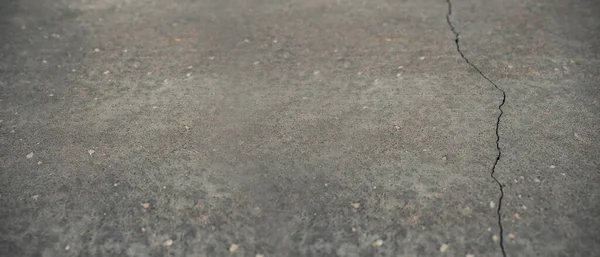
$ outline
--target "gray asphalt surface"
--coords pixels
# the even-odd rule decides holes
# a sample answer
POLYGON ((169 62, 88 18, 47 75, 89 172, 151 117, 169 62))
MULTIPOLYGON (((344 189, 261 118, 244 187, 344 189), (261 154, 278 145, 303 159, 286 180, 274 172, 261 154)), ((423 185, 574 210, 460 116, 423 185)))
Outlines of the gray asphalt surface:
POLYGON ((58 0, 54 1, 2 0, 0 17, 0 256, 466 256, 537 256, 600 256, 600 4, 594 0, 452 0, 452 14, 445 0, 221 0, 126 0, 58 0), (458 34, 459 53, 450 24, 458 34))

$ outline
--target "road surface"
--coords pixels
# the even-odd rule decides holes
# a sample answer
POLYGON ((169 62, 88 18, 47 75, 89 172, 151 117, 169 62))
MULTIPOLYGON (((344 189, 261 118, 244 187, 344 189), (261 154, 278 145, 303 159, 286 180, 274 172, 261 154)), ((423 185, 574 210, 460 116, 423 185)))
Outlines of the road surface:
POLYGON ((600 7, 599 2, 580 0, 421 0, 220 0, 95 0, 1 0, 0 17, 0 256, 477 256, 600 256, 600 7))

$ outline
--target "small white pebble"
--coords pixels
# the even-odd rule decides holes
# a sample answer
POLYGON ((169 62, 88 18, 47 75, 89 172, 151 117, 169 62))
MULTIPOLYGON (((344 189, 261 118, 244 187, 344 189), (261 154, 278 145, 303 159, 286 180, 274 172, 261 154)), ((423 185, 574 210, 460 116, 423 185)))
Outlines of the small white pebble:
POLYGON ((47 61, 45 60, 42 61, 43 64, 47 64, 47 61))
POLYGON ((508 65, 509 70, 510 69, 514 68, 514 66, 510 65, 508 65))
POLYGON ((360 206, 360 203, 352 203, 351 206, 356 209, 360 208, 361 204, 360 206))
POLYGON ((150 207, 150 203, 145 202, 140 204, 144 209, 148 209, 150 207))
POLYGON ((232 254, 234 252, 238 249, 239 246, 236 244, 231 244, 229 250, 232 254))
POLYGON ((38 200, 39 199, 39 195, 33 195, 31 198, 34 200, 38 200))
POLYGON ((189 77, 191 76, 191 73, 187 73, 186 76, 189 77))
POLYGON ((471 254, 467 254, 466 257, 475 257, 475 255, 471 254))
POLYGON ((318 70, 316 70, 312 73, 315 75, 321 74, 320 73, 320 71, 318 70))
POLYGON ((264 257, 264 255, 262 254, 256 254, 255 257, 264 257))
POLYGON ((108 70, 102 73, 105 75, 106 75, 110 73, 110 71, 108 70))
POLYGON ((162 243, 163 246, 168 247, 172 246, 174 242, 172 239, 169 239, 165 241, 162 243))
POLYGON ((181 42, 181 39, 177 38, 174 40, 177 42, 181 42))
POLYGON ((566 173, 561 173, 562 176, 566 176, 566 173))
POLYGON ((54 94, 50 94, 47 96, 51 97, 55 95, 54 94))
POLYGON ((66 245, 65 250, 68 251, 70 250, 70 245, 66 245))
POLYGON ((245 44, 246 43, 249 43, 251 41, 248 39, 244 39, 245 44))
POLYGON ((94 51, 95 52, 100 52, 100 49, 99 48, 95 48, 94 51))
POLYGON ((449 247, 449 245, 447 244, 441 244, 439 251, 442 252, 442 253, 447 251, 449 247))
POLYGON ((42 161, 38 161, 37 164, 40 165, 42 164, 42 161))
POLYGON ((115 187, 118 186, 118 183, 115 183, 114 185, 115 187))
POLYGON ((208 58, 211 60, 214 60, 215 58, 216 57, 212 56, 208 58))
POLYGON ((425 58, 426 57, 422 56, 418 58, 421 60, 424 60, 425 58))
POLYGON ((536 179, 535 177, 534 182, 538 183, 541 182, 537 177, 536 179))
POLYGON ((524 204, 521 208, 524 210, 527 210, 527 208, 524 204))
POLYGON ((489 204, 490 208, 494 208, 495 207, 495 203, 492 201, 491 200, 489 204))
POLYGON ((128 49, 124 49, 123 51, 124 53, 128 53, 128 49))
POLYGON ((490 232, 493 230, 490 228, 488 228, 487 231, 490 232))
POLYGON ((87 151, 90 156, 95 153, 95 150, 91 149, 87 151))
POLYGON ((252 64, 257 65, 261 63, 258 61, 256 61, 252 64))
POLYGON ((371 245, 374 247, 379 247, 383 245, 383 240, 379 239, 378 239, 374 241, 371 245))
POLYGON ((273 40, 274 45, 275 44, 278 43, 278 40, 273 40))
POLYGON ((516 236, 514 234, 510 233, 508 234, 508 238, 513 239, 515 239, 516 236))
POLYGON ((554 165, 550 165, 551 170, 552 169, 556 168, 556 166, 554 165))
POLYGON ((34 155, 34 153, 32 152, 27 155, 26 156, 27 159, 29 159, 33 157, 34 155))
POLYGON ((191 65, 186 68, 188 69, 193 69, 193 65, 192 67, 191 65))
POLYGON ((493 235, 492 238, 493 241, 496 242, 500 239, 499 238, 497 235, 493 235))

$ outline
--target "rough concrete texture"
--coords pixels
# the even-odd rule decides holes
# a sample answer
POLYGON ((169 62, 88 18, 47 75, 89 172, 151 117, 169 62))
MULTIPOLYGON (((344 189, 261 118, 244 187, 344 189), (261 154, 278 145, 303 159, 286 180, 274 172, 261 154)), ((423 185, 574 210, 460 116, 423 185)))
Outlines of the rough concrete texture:
POLYGON ((448 23, 448 3, 443 0, 195 0, 55 0, 1 0, 0 19, 0 256, 503 256, 501 245, 508 256, 600 256, 600 89, 600 4, 593 0, 453 0, 449 20, 459 34, 459 45, 466 59, 507 93, 498 128, 501 157, 494 170, 504 193, 490 175, 497 155, 496 131, 502 94, 461 58, 448 23))

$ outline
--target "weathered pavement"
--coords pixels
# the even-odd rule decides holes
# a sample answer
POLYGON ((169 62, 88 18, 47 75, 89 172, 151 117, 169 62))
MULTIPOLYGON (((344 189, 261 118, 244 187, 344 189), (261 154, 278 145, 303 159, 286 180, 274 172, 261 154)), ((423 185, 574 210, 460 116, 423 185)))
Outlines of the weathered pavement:
POLYGON ((404 1, 230 0, 220 1, 114 0, 2 1, 0 16, 0 256, 261 256, 502 256, 505 249, 506 256, 600 256, 600 17, 600 5, 593 1, 442 0, 404 1))

